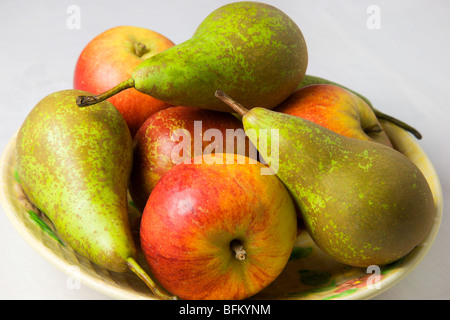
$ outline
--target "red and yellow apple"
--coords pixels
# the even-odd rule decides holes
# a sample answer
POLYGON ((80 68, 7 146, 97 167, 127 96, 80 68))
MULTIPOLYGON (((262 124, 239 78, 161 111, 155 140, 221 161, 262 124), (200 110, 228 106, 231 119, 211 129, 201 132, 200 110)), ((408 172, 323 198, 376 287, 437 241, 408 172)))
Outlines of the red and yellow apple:
MULTIPOLYGON (((108 30, 100 34, 90 41, 82 51, 76 64, 74 75, 74 88, 96 94, 102 93, 114 87, 130 77, 134 68, 146 59, 173 46, 173 42, 164 36, 154 31, 134 26, 120 26, 108 30)), ((127 123, 133 137, 142 123, 155 112, 168 107, 169 105, 150 96, 144 94, 132 88, 124 91, 108 99, 121 113, 127 123)))
POLYGON ((175 166, 161 178, 149 198, 142 216, 140 233, 141 247, 152 272, 160 284, 171 293, 183 299, 236 299, 244 299, 256 294, 273 282, 283 270, 292 252, 297 234, 297 217, 292 198, 286 188, 275 175, 260 175, 262 164, 256 161, 252 164, 246 156, 234 155, 231 163, 225 160, 226 154, 221 154, 222 163, 210 163, 211 155, 204 155, 202 164, 196 164, 195 158, 188 164, 183 163, 175 166))
MULTIPOLYGON (((251 156, 250 151, 251 144, 243 129, 242 122, 230 113, 187 107, 178 106, 165 109, 157 112, 148 118, 141 126, 134 138, 133 168, 131 173, 129 189, 131 197, 139 210, 143 210, 150 194, 161 177, 176 164, 187 161, 196 156, 207 153, 225 152, 251 156), (208 133, 217 133, 214 137, 208 133), (213 148, 214 144, 218 148, 213 148)), ((256 148, 252 157, 256 160, 256 148)))
POLYGON ((314 84, 299 89, 273 110, 280 112, 300 117, 312 121, 344 136, 365 140, 374 141, 392 147, 390 140, 373 111, 367 103, 359 97, 345 89, 335 85, 325 84, 314 84))

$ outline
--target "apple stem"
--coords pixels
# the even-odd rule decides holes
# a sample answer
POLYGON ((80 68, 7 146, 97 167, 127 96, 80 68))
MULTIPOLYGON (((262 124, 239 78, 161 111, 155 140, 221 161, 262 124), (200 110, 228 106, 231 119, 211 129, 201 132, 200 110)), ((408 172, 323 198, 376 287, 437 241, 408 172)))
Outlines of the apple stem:
POLYGON ((134 79, 130 78, 111 89, 103 93, 98 95, 88 96, 78 96, 76 100, 76 104, 80 107, 84 107, 99 103, 100 102, 105 100, 126 89, 134 87, 134 79))
POLYGON ((140 42, 136 42, 134 45, 135 53, 138 57, 141 57, 148 51, 146 45, 140 42))
POLYGON ((175 300, 179 299, 177 297, 168 295, 164 293, 160 290, 156 284, 150 277, 139 265, 134 259, 130 257, 130 258, 127 259, 127 264, 130 270, 138 276, 149 288, 153 293, 154 294, 160 298, 166 300, 175 300))
POLYGON ((230 246, 231 250, 235 253, 235 258, 240 261, 242 261, 246 259, 247 255, 246 256, 246 251, 244 250, 243 245, 240 240, 234 239, 236 240, 231 241, 230 246))
POLYGON ((368 127, 364 128, 364 130, 363 130, 366 134, 373 133, 378 133, 382 132, 382 128, 377 124, 373 124, 368 127))
POLYGON ((249 110, 243 107, 242 105, 235 101, 225 93, 221 90, 216 90, 215 95, 215 96, 221 100, 229 106, 240 115, 243 116, 249 111, 249 110))

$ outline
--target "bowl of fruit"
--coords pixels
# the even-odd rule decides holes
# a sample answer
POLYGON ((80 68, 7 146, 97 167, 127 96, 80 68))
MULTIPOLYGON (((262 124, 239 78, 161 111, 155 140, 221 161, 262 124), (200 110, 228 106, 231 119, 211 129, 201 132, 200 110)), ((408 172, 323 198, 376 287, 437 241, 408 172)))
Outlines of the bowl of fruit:
POLYGON ((236 2, 219 8, 206 17, 189 40, 176 45, 162 35, 141 28, 119 27, 108 30, 91 41, 82 52, 75 68, 74 88, 55 92, 43 98, 30 112, 2 154, 0 175, 2 182, 1 201, 8 218, 21 236, 48 261, 69 274, 76 268, 78 278, 87 285, 116 299, 218 299, 223 300, 252 299, 295 300, 369 299, 397 284, 425 257, 438 232, 442 214, 442 191, 437 173, 419 142, 422 135, 413 127, 378 110, 362 95, 337 83, 306 74, 308 55, 304 38, 298 26, 280 10, 270 5, 254 2, 236 2))

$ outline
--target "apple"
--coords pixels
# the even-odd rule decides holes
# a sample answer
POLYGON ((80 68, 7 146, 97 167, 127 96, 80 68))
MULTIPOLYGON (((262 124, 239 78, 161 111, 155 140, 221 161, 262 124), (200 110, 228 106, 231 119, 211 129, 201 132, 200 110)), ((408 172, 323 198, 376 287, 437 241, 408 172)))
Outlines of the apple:
POLYGON ((323 126, 344 136, 381 143, 391 147, 393 147, 390 140, 373 111, 368 104, 359 97, 345 89, 335 85, 325 84, 315 84, 301 88, 296 91, 277 107, 273 110, 280 112, 300 117, 311 121, 323 126))
POLYGON ((253 157, 250 151, 252 146, 243 129, 242 122, 232 114, 228 113, 190 107, 177 106, 158 111, 147 119, 142 125, 133 139, 134 144, 133 165, 129 187, 130 195, 137 208, 142 211, 150 194, 161 177, 175 165, 184 161, 189 162, 191 158, 204 153, 221 153, 226 151, 230 153, 237 153, 243 155, 249 155, 256 160, 256 147, 253 151, 253 157), (214 144, 218 148, 213 148, 214 144))
MULTIPOLYGON (((143 253, 154 276, 165 289, 182 299, 206 300, 243 299, 253 296, 274 281, 284 268, 293 249, 297 233, 297 217, 292 198, 286 188, 275 175, 261 175, 262 163, 240 155, 233 155, 234 159, 231 163, 226 161, 210 163, 211 155, 204 155, 200 164, 195 163, 196 157, 188 164, 183 163, 175 166, 161 178, 149 198, 142 216, 140 236, 143 253)), ((222 154, 219 158, 225 159, 226 155, 222 154)))
MULTIPOLYGON (((82 90, 95 94, 99 94, 108 90, 129 78, 134 68, 146 59, 173 46, 173 42, 164 36, 154 31, 139 27, 131 26, 118 26, 101 33, 89 42, 81 52, 75 67, 73 84, 75 89, 82 90)), ((155 112, 168 107, 169 105, 150 96, 144 94, 132 88, 124 91, 108 99, 122 114, 130 130, 133 137, 142 123, 155 112)))

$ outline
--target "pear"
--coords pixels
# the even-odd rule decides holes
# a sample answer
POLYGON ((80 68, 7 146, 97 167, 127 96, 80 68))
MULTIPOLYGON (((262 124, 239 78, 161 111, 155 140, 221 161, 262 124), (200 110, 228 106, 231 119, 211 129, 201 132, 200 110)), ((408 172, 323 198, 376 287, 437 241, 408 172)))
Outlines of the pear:
POLYGON ((62 240, 81 255, 111 271, 118 272, 133 271, 144 281, 155 294, 163 298, 167 297, 136 262, 136 248, 129 225, 127 199, 127 186, 132 164, 132 139, 126 123, 118 110, 107 101, 88 109, 79 108, 76 104, 76 97, 87 92, 75 90, 62 90, 46 96, 33 108, 24 121, 18 133, 16 144, 16 169, 23 190, 31 202, 51 220, 62 240))
POLYGON ((136 67, 129 79, 106 92, 92 97, 79 97, 77 104, 81 107, 90 105, 106 99, 125 89, 132 88, 173 105, 202 108, 220 111, 229 111, 228 107, 214 96, 216 88, 222 88, 244 103, 252 106, 272 109, 290 95, 300 83, 306 71, 308 58, 305 40, 299 28, 284 12, 270 5, 257 2, 247 2, 243 1, 225 5, 210 13, 198 27, 191 38, 149 58, 136 67), (252 91, 252 96, 246 93, 252 91))
POLYGON ((250 139, 265 157, 266 163, 278 163, 278 167, 273 171, 287 187, 296 201, 300 210, 300 215, 311 237, 317 246, 340 262, 357 267, 366 267, 372 265, 384 265, 404 257, 426 237, 432 227, 435 214, 435 207, 432 192, 424 176, 412 161, 395 149, 376 142, 356 139, 343 136, 305 119, 261 108, 255 108, 248 110, 224 93, 219 91, 215 94, 242 116, 244 128, 250 139), (270 155, 260 149, 262 139, 267 142, 268 150, 273 150, 270 155), (261 133, 276 130, 278 135, 267 134, 264 138, 261 133), (278 144, 278 149, 271 149, 272 144, 278 144))

